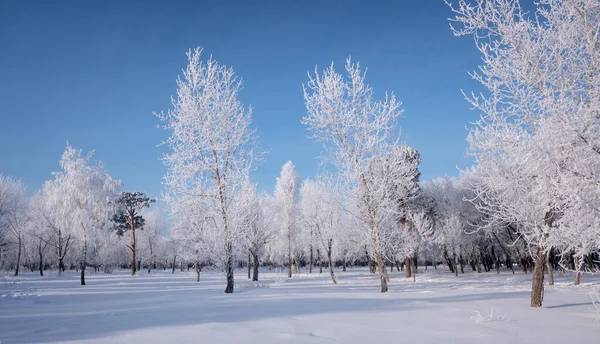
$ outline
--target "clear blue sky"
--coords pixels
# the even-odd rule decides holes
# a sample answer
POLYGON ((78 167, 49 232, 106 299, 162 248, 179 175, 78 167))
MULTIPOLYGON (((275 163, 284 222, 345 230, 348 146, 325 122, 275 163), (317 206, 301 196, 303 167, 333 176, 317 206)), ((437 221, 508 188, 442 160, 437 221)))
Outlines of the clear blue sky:
POLYGON ((480 61, 471 38, 454 38, 446 20, 452 14, 441 0, 413 1, 91 1, 49 1, 1 0, 0 8, 0 173, 20 178, 34 191, 59 168, 58 162, 67 140, 76 148, 96 151, 95 157, 103 162, 114 178, 122 179, 129 190, 142 190, 155 197, 160 196, 165 169, 159 158, 166 148, 157 146, 166 136, 153 112, 170 109, 170 96, 176 93, 175 79, 186 64, 185 51, 199 45, 223 64, 230 65, 244 79, 243 102, 254 107, 254 123, 261 146, 270 152, 252 175, 260 189, 271 192, 282 165, 290 158, 303 177, 313 177, 318 169, 319 144, 312 142, 300 120, 305 114, 301 86, 316 64, 324 68, 333 60, 340 69, 348 54, 368 68, 368 82, 379 96, 393 90, 404 105, 405 118, 400 121, 405 141, 420 151, 423 159, 421 168, 423 180, 445 175, 458 175, 457 166, 466 167, 466 126, 478 117, 463 98, 460 89, 471 90, 478 86, 467 75, 480 61))

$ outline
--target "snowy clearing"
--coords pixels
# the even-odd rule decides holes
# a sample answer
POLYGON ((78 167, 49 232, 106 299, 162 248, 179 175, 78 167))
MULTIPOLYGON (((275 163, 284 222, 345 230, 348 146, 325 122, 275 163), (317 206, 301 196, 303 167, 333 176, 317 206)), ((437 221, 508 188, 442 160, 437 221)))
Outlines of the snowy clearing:
POLYGON ((530 308, 531 274, 491 273, 467 273, 456 278, 444 269, 420 271, 415 282, 405 279, 403 273, 392 272, 389 293, 380 294, 378 277, 364 269, 351 269, 347 272, 337 271, 339 285, 332 285, 327 273, 299 274, 290 279, 283 278, 285 272, 261 270, 261 282, 249 282, 243 270, 236 271, 236 293, 227 295, 223 293, 226 278, 217 270, 203 273, 200 282, 196 284, 194 272, 154 271, 149 275, 144 272, 132 278, 124 269, 113 274, 89 273, 87 286, 79 286, 79 275, 71 271, 60 277, 50 271, 47 278, 28 274, 18 277, 5 275, 0 285, 0 340, 1 344, 64 342, 91 343, 332 343, 395 343, 402 342, 425 343, 542 343, 593 342, 600 332, 600 323, 596 322, 588 293, 600 280, 598 276, 584 276, 581 286, 572 286, 573 276, 556 273, 556 286, 546 286, 543 309, 530 308))

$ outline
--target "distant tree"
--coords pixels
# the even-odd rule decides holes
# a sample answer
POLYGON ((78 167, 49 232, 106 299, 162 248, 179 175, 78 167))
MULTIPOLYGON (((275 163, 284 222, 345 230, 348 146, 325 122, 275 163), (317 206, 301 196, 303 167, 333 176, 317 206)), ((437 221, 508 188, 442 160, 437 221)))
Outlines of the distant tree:
POLYGON ((298 204, 299 200, 300 179, 291 161, 289 161, 283 165, 280 176, 276 181, 276 184, 274 196, 279 208, 278 214, 280 229, 280 237, 285 248, 285 258, 287 259, 288 277, 292 277, 292 266, 294 255, 296 240, 298 236, 298 223, 297 218, 299 214, 298 204))
POLYGON ((21 258, 23 249, 25 232, 30 221, 29 209, 27 200, 25 196, 25 185, 19 180, 15 180, 11 178, 0 175, 0 237, 4 229, 15 240, 17 247, 17 254, 15 272, 15 276, 18 276, 21 263, 21 258))
POLYGON ((136 245, 135 230, 137 229, 142 230, 145 223, 145 220, 141 214, 141 210, 150 206, 150 204, 155 202, 155 200, 148 197, 142 192, 123 192, 116 200, 117 212, 113 215, 114 228, 119 236, 123 236, 127 231, 131 231, 131 245, 125 245, 131 250, 132 258, 131 264, 132 272, 132 276, 136 274, 136 245))

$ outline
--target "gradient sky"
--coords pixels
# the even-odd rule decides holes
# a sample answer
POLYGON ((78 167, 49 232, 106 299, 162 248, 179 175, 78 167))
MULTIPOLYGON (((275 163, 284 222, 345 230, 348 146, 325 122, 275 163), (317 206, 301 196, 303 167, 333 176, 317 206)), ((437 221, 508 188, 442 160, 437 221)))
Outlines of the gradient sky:
POLYGON ((466 127, 479 116, 463 98, 460 89, 469 91, 478 87, 468 74, 481 61, 471 38, 452 36, 447 20, 452 14, 441 0, 405 1, 50 1, 1 0, 0 10, 0 173, 22 179, 33 192, 59 168, 58 162, 67 140, 76 148, 95 151, 95 159, 101 160, 114 178, 122 179, 127 189, 144 191, 155 198, 160 196, 165 168, 159 158, 167 148, 157 146, 166 136, 153 112, 170 109, 170 98, 176 91, 175 79, 187 63, 185 53, 190 48, 202 45, 206 57, 211 54, 221 63, 231 66, 245 80, 240 100, 254 108, 253 122, 261 146, 269 152, 252 176, 262 190, 271 192, 282 165, 291 159, 302 177, 312 177, 318 172, 321 146, 307 138, 308 133, 300 122, 305 113, 301 85, 317 64, 321 70, 334 61, 340 72, 348 55, 368 68, 367 82, 375 89, 376 97, 383 97, 385 91, 393 91, 402 102, 405 116, 400 122, 404 140, 421 152, 423 162, 421 166, 422 179, 458 174, 457 167, 466 167, 466 127))

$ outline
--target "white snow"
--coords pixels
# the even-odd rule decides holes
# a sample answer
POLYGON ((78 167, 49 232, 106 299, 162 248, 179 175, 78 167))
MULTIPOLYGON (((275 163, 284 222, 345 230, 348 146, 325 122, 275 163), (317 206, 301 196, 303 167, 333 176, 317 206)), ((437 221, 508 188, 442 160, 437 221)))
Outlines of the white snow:
POLYGON ((441 268, 425 272, 421 267, 416 282, 404 278, 402 273, 392 272, 389 293, 380 294, 378 277, 364 269, 351 269, 347 272, 337 271, 339 285, 332 285, 327 273, 299 274, 290 279, 280 278, 285 271, 261 269, 260 282, 249 282, 243 270, 236 271, 236 289, 233 295, 224 294, 225 280, 220 271, 203 272, 199 283, 195 282, 195 272, 143 271, 136 277, 127 276, 128 271, 117 271, 111 274, 89 272, 86 286, 80 286, 77 273, 69 272, 60 277, 50 271, 45 278, 31 273, 18 277, 7 275, 0 281, 0 340, 1 344, 16 343, 241 343, 450 343, 594 343, 600 333, 600 323, 596 322, 588 292, 600 282, 600 277, 584 275, 580 286, 572 286, 572 275, 556 273, 556 286, 546 286, 543 309, 529 308, 531 274, 493 273, 467 273, 457 278, 441 268))

